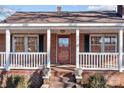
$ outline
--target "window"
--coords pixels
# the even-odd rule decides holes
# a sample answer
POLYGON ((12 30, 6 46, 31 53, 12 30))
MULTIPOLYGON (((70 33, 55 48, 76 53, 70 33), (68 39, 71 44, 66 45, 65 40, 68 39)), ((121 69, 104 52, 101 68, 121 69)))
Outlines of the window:
POLYGON ((29 37, 28 38, 28 52, 37 52, 38 50, 38 38, 35 36, 36 37, 32 36, 34 37, 31 36, 29 37))
POLYGON ((15 37, 13 43, 14 41, 15 52, 21 52, 25 51, 25 47, 24 44, 25 46, 24 41, 24 37, 22 36, 17 36, 19 37, 15 37))
POLYGON ((90 38, 90 51, 93 52, 116 52, 117 50, 117 35, 111 34, 113 35, 103 34, 99 35, 101 34, 97 35, 91 35, 90 38))
POLYGON ((30 36, 26 35, 14 35, 13 38, 13 52, 35 52, 39 51, 39 46, 38 45, 39 43, 38 42, 39 40, 37 35, 28 35, 30 36))
POLYGON ((117 50, 117 46, 116 48, 117 44, 117 37, 115 36, 105 36, 104 39, 104 51, 107 52, 116 52, 117 50))
POLYGON ((101 36, 91 36, 91 41, 90 39, 91 43, 91 47, 90 45, 91 49, 91 51, 94 52, 100 52, 102 50, 101 46, 102 40, 101 36))

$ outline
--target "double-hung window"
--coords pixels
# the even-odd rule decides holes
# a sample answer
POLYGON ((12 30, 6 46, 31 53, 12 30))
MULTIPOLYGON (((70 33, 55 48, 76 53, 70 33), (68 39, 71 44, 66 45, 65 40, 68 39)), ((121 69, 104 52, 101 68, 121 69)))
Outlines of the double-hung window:
POLYGON ((93 52, 116 52, 117 50, 117 35, 115 34, 97 34, 99 35, 95 34, 91 34, 93 35, 90 35, 90 51, 93 52))
POLYGON ((38 52, 39 50, 39 44, 38 46, 39 42, 38 44, 39 40, 37 35, 13 35, 13 41, 12 39, 13 45, 13 50, 12 48, 13 52, 38 52))

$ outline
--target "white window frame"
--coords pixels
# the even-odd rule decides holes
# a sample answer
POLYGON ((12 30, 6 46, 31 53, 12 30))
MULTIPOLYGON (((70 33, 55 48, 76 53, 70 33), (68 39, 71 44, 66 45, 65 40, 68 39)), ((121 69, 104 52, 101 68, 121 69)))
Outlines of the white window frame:
MULTIPOLYGON (((15 37, 24 37, 24 35, 12 35, 12 52, 15 52, 15 40, 14 42, 15 37)), ((25 51, 25 47, 24 45, 24 49, 25 51)), ((25 41, 25 37, 24 40, 25 41)), ((24 43, 25 46, 25 42, 24 43)))
POLYGON ((101 46, 101 52, 105 52, 105 41, 104 40, 105 36, 115 36, 116 39, 117 37, 117 42, 115 44, 115 52, 117 52, 117 47, 118 41, 117 34, 90 34, 90 38, 89 36, 90 40, 89 47, 90 45, 89 49, 90 47, 90 53, 91 51, 91 40, 92 36, 100 36, 103 40, 102 44, 100 44, 101 46))
POLYGON ((28 52, 28 37, 37 37, 38 41, 37 39, 37 46, 35 45, 37 48, 37 52, 39 52, 39 35, 27 35, 27 48, 26 52, 28 52))
POLYGON ((28 37, 37 37, 38 41, 37 39, 37 43, 38 45, 36 46, 37 48, 37 52, 39 52, 39 41, 39 35, 12 35, 12 52, 15 52, 15 45, 14 41, 15 37, 24 37, 24 49, 25 51, 23 52, 28 52, 28 37))

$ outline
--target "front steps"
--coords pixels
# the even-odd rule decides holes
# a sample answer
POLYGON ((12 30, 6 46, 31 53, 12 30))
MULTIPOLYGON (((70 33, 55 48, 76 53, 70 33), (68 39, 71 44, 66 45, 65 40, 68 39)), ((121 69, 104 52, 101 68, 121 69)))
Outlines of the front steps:
POLYGON ((75 87, 75 83, 76 83, 74 74, 71 72, 58 71, 60 70, 56 71, 52 71, 51 73, 50 82, 50 88, 74 88, 75 87))
POLYGON ((62 65, 60 66, 52 66, 51 69, 51 73, 50 71, 51 74, 49 78, 49 79, 44 80, 44 84, 43 84, 42 88, 49 88, 47 87, 52 88, 76 88, 76 86, 80 87, 77 83, 76 85, 75 72, 75 68, 74 70, 75 67, 71 65, 64 65, 66 66, 62 65))
POLYGON ((75 87, 75 81, 76 83, 74 72, 74 67, 70 65, 71 66, 66 67, 68 66, 61 65, 63 66, 54 66, 56 67, 53 66, 51 70, 50 85, 51 88, 71 88, 75 87))

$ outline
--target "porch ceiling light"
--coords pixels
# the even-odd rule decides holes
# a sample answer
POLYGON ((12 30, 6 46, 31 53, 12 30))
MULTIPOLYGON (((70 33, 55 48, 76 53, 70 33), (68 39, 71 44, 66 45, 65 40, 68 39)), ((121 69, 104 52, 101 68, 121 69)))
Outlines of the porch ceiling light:
POLYGON ((61 33, 65 33, 65 30, 60 30, 61 33))

